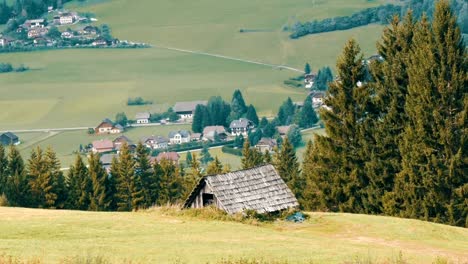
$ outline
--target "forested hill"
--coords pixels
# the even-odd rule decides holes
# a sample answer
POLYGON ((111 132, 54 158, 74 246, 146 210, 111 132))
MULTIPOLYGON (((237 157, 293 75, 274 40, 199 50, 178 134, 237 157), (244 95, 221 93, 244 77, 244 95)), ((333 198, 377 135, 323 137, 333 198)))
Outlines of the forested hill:
MULTIPOLYGON (((297 23, 290 29, 293 33, 289 36, 294 39, 302 37, 310 34, 314 34, 339 30, 344 30, 367 25, 373 23, 388 24, 394 14, 399 14, 402 18, 409 10, 413 10, 413 14, 416 19, 421 18, 424 12, 431 20, 434 12, 434 0, 409 0, 400 5, 389 4, 366 9, 348 16, 328 18, 320 21, 318 20, 297 23)), ((464 0, 452 0, 452 9, 458 18, 458 22, 463 33, 468 35, 468 1, 464 0)))

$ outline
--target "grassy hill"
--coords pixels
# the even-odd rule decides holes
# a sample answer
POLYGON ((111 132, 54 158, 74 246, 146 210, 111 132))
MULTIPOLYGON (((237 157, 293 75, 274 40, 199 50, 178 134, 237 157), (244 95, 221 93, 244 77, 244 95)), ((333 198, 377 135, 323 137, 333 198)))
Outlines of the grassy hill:
POLYGON ((368 54, 375 52, 375 43, 383 26, 375 25, 346 31, 326 33, 294 40, 288 39, 288 33, 282 31, 282 27, 296 21, 350 14, 360 9, 388 2, 388 0, 330 0, 254 1, 246 0, 226 2, 213 0, 194 1, 139 0, 137 4, 130 0, 108 0, 82 6, 75 3, 67 7, 82 11, 96 13, 100 23, 109 23, 115 36, 121 39, 147 42, 155 47, 139 50, 68 50, 27 53, 0 54, 0 62, 10 62, 15 65, 24 64, 33 69, 24 73, 1 74, 0 83, 0 110, 0 129, 42 128, 76 126, 90 126, 107 116, 114 116, 116 112, 125 111, 131 116, 136 112, 147 108, 127 107, 125 103, 128 97, 140 96, 153 101, 159 106, 168 106, 177 101, 203 99, 213 95, 220 95, 229 100, 234 89, 241 88, 248 102, 257 106, 261 115, 271 115, 286 97, 290 96, 295 100, 302 100, 305 96, 305 91, 283 87, 282 81, 298 73, 227 59, 167 50, 159 47, 164 46, 211 53, 275 64, 287 65, 301 69, 309 61, 315 70, 322 65, 334 65, 337 56, 347 39, 353 36, 359 40, 368 54), (239 33, 240 29, 260 30, 253 33, 239 33))
POLYGON ((98 256, 114 262, 121 262, 130 260, 134 263, 215 263, 223 258, 235 260, 239 258, 287 261, 291 263, 376 263, 403 263, 397 261, 404 260, 410 263, 431 263, 437 259, 457 263, 466 263, 468 259, 468 229, 459 228, 419 221, 377 216, 323 213, 311 213, 308 221, 301 224, 282 222, 256 225, 225 221, 210 220, 206 218, 189 216, 173 210, 154 209, 149 211, 133 213, 106 213, 62 211, 14 208, 0 208, 0 255, 8 255, 24 259, 40 259, 46 263, 53 263, 76 257, 98 256))

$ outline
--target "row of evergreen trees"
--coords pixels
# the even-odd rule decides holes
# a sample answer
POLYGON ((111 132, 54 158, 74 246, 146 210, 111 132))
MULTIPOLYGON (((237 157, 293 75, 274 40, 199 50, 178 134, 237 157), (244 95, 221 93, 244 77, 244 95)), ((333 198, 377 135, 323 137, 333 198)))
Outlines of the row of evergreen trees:
POLYGON ((356 84, 365 78, 366 71, 359 45, 353 40, 348 42, 337 62, 338 80, 330 84, 329 94, 324 103, 332 110, 322 110, 321 117, 325 125, 327 136, 317 136, 314 145, 308 146, 303 169, 304 179, 308 182, 303 205, 306 209, 389 215, 421 219, 461 226, 468 226, 468 129, 467 122, 468 100, 468 58, 459 27, 447 1, 438 2, 431 23, 425 16, 417 23, 410 11, 402 21, 395 17, 378 44, 378 51, 385 61, 371 63, 370 70, 372 80, 360 86, 356 84))
MULTIPOLYGON (((37 208, 51 208, 102 211, 129 211, 152 206, 179 202, 184 198, 201 176, 201 170, 200 164, 195 155, 190 163, 191 168, 185 170, 172 162, 164 160, 151 166, 147 149, 143 145, 138 144, 135 155, 130 153, 128 146, 123 146, 118 156, 114 158, 109 171, 105 169, 100 161, 99 155, 90 154, 87 161, 87 167, 79 154, 65 177, 60 169, 60 164, 54 151, 50 148, 44 151, 38 147, 33 150, 26 164, 16 148, 12 146, 7 153, 4 147, 0 145, 0 194, 4 195, 8 205, 37 208)), ((208 171, 214 174, 225 170, 217 158, 208 167, 208 171)))

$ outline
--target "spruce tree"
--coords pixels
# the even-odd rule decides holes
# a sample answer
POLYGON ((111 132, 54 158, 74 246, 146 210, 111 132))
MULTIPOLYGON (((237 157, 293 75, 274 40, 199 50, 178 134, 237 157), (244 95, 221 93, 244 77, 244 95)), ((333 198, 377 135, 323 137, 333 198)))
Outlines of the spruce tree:
POLYGON ((231 110, 230 119, 231 121, 237 119, 241 118, 247 111, 247 107, 244 100, 243 96, 240 90, 235 90, 231 102, 231 110))
POLYGON ((250 141, 246 139, 243 147, 241 163, 242 165, 242 169, 248 169, 261 165, 263 162, 263 155, 257 150, 253 148, 251 148, 250 141))
POLYGON ((203 127, 204 123, 203 118, 205 110, 203 105, 197 105, 194 112, 192 123, 192 131, 195 133, 202 133, 204 126, 203 127))
POLYGON ((275 166, 279 174, 295 195, 298 200, 302 202, 302 194, 304 186, 304 182, 301 176, 300 171, 300 166, 296 156, 296 153, 293 146, 287 138, 286 138, 283 143, 280 151, 276 156, 275 166))
POLYGON ((316 124, 318 122, 318 118, 316 113, 312 105, 312 100, 309 95, 304 101, 304 105, 301 110, 299 114, 299 120, 298 125, 302 128, 309 128, 316 124))
POLYGON ((50 147, 48 147, 44 155, 44 160, 47 172, 50 176, 52 180, 52 190, 50 193, 46 193, 46 203, 49 203, 51 208, 57 208, 61 209, 65 208, 66 203, 68 194, 68 190, 66 185, 66 181, 64 176, 60 169, 61 168, 60 163, 58 159, 54 150, 50 147))
POLYGON ((466 171, 467 149, 467 115, 468 63, 466 51, 455 16, 451 13, 449 1, 438 1, 431 26, 425 17, 417 25, 414 37, 414 44, 410 57, 408 96, 406 101, 405 110, 408 120, 402 136, 400 147, 402 155, 402 171, 398 174, 395 185, 394 200, 396 205, 401 205, 399 214, 404 217, 417 218, 463 226, 467 224, 467 212, 466 208, 468 175, 466 171))
POLYGON ((105 179, 104 183, 105 191, 105 209, 108 211, 116 211, 118 207, 117 204, 117 183, 118 177, 119 163, 118 159, 115 155, 112 160, 110 169, 109 173, 105 179))
POLYGON ((0 145, 0 195, 4 194, 7 188, 8 172, 7 174, 8 165, 8 161, 5 149, 1 143, 0 145))
POLYGON ((255 108, 252 104, 248 106, 246 114, 246 119, 250 120, 251 121, 256 125, 254 126, 258 126, 259 122, 259 119, 255 108))
POLYGON ((10 206, 20 206, 24 207, 28 206, 32 206, 32 199, 31 192, 27 175, 25 169, 24 162, 18 150, 15 146, 10 146, 8 154, 8 161, 7 172, 9 176, 7 182, 6 193, 10 206))
POLYGON ((362 138, 366 141, 364 153, 367 157, 365 169, 370 183, 365 190, 367 197, 366 212, 371 213, 385 213, 393 215, 395 207, 388 194, 393 190, 395 176, 401 169, 401 156, 399 145, 404 127, 407 119, 404 109, 407 93, 408 80, 407 69, 409 65, 408 58, 412 43, 414 27, 413 15, 410 11, 402 22, 395 16, 389 26, 385 29, 381 40, 377 46, 379 53, 383 58, 382 62, 378 61, 371 63, 371 74, 374 81, 371 85, 374 95, 372 104, 374 108, 372 121, 367 124, 365 134, 362 138))
POLYGON ((135 176, 135 169, 134 171, 135 162, 129 150, 128 145, 124 143, 120 151, 119 158, 118 176, 117 183, 117 196, 118 200, 117 204, 118 208, 118 211, 130 211, 134 209, 138 209, 142 207, 144 201, 143 192, 136 187, 141 184, 139 178, 135 176))
POLYGON ((311 68, 309 63, 306 63, 304 69, 305 74, 310 74, 311 72, 311 68))
POLYGON ((201 159, 200 159, 202 164, 205 165, 212 161, 213 159, 210 153, 208 148, 208 144, 204 144, 202 149, 201 152, 201 159))
POLYGON ((88 158, 88 162, 89 166, 88 170, 90 181, 91 179, 92 190, 89 197, 90 201, 89 210, 94 211, 102 211, 106 210, 106 194, 105 181, 107 174, 103 167, 97 154, 91 153, 88 158))
POLYGON ((193 159, 188 173, 184 176, 183 185, 184 194, 181 196, 186 199, 196 185, 202 177, 202 170, 196 154, 194 153, 193 155, 193 159))
POLYGON ((214 160, 211 162, 207 168, 207 174, 209 175, 213 175, 222 173, 223 169, 223 167, 220 161, 217 156, 216 156, 214 160))
POLYGON ((137 145, 136 152, 135 177, 139 179, 137 180, 138 185, 136 185, 137 191, 141 191, 143 195, 143 201, 142 205, 147 208, 148 208, 155 202, 151 200, 151 196, 150 192, 151 188, 155 188, 154 183, 151 176, 152 174, 151 169, 151 165, 148 156, 148 152, 145 146, 141 142, 137 145))
POLYGON ((192 155, 190 151, 188 151, 186 155, 186 166, 188 167, 192 166, 191 165, 192 159, 193 161, 192 155))
POLYGON ((66 181, 68 188, 67 209, 84 210, 88 210, 90 203, 90 195, 92 191, 92 186, 91 181, 88 174, 88 170, 85 165, 80 155, 76 155, 75 164, 70 167, 68 176, 66 181))
POLYGON ((311 170, 309 177, 320 180, 319 185, 331 190, 323 194, 319 202, 326 205, 329 210, 338 210, 352 212, 363 212, 363 203, 366 199, 361 190, 367 186, 368 182, 363 167, 360 132, 362 128, 361 124, 368 119, 367 101, 370 97, 367 85, 357 86, 357 83, 365 79, 365 69, 362 62, 364 58, 360 54, 360 48, 354 40, 349 40, 337 62, 338 80, 330 84, 329 95, 324 100, 329 109, 322 109, 321 116, 325 126, 327 136, 316 136, 314 153, 315 157, 311 161, 311 170))

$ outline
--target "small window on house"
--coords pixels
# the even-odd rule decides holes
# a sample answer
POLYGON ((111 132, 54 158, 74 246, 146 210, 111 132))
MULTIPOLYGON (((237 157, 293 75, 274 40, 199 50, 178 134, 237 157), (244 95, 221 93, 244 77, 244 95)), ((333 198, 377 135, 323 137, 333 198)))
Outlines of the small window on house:
POLYGON ((212 194, 207 193, 203 193, 203 206, 205 207, 213 204, 214 202, 214 195, 212 194))

